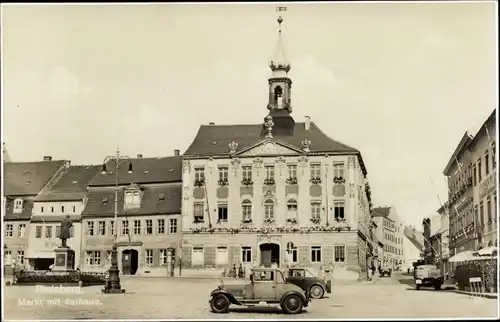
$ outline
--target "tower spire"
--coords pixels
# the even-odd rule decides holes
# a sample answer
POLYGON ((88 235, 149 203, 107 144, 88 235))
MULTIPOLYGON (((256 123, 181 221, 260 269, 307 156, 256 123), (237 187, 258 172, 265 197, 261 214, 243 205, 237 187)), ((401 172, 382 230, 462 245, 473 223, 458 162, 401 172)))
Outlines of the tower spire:
MULTIPOLYGON (((275 52, 273 58, 270 63, 270 67, 273 72, 281 72, 286 74, 292 68, 286 57, 283 43, 282 34, 282 24, 284 20, 280 14, 277 19, 278 25, 278 38, 275 52)), ((286 11, 287 7, 282 6, 278 6, 275 11, 279 12, 286 11)))
MULTIPOLYGON (((273 135, 293 135, 295 123, 291 115, 292 110, 291 103, 291 90, 292 82, 288 75, 291 66, 286 57, 282 37, 283 31, 282 26, 284 18, 278 14, 277 23, 278 21, 278 39, 275 53, 273 58, 270 62, 269 66, 272 71, 272 76, 268 79, 269 87, 269 98, 267 106, 270 114, 265 118, 262 132, 263 136, 271 137, 273 135)), ((285 12, 287 8, 279 5, 276 9, 277 12, 285 12)))

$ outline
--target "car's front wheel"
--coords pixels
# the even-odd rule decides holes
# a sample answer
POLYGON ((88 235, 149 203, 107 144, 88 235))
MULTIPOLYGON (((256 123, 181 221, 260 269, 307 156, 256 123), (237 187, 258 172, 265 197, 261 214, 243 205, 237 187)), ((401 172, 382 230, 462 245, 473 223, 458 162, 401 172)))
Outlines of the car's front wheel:
POLYGON ((323 297, 325 292, 322 286, 318 285, 312 285, 310 288, 309 293, 311 298, 315 299, 319 299, 323 297))
POLYGON ((213 296, 210 302, 210 304, 212 312, 217 313, 227 313, 229 309, 230 302, 226 296, 222 294, 218 294, 218 295, 213 296))
POLYGON ((285 313, 290 314, 297 314, 301 312, 303 308, 303 304, 302 299, 298 296, 293 294, 288 296, 287 296, 282 303, 282 308, 285 313))

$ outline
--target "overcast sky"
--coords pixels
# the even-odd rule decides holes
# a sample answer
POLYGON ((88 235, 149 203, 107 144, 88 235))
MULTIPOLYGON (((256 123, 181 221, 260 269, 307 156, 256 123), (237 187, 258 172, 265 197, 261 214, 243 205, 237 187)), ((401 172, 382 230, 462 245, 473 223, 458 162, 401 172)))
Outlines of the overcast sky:
MULTIPOLYGON (((171 155, 174 149, 186 150, 201 124, 260 123, 267 113, 269 61, 276 47, 277 31, 275 4, 164 4, 160 5, 3 6, 3 138, 13 161, 41 160, 44 155, 72 160, 73 164, 98 164, 119 145, 124 153, 132 156, 141 153, 146 157, 171 155)), ((442 171, 465 130, 475 131, 497 105, 497 80, 496 9, 494 3, 423 3, 368 3, 292 4, 284 14, 284 42, 287 56, 291 63, 293 117, 301 123, 308 114, 330 137, 360 150, 366 164, 375 205, 393 205, 406 223, 421 226, 421 219, 432 214, 440 207, 436 194, 446 199, 445 179, 442 171)))

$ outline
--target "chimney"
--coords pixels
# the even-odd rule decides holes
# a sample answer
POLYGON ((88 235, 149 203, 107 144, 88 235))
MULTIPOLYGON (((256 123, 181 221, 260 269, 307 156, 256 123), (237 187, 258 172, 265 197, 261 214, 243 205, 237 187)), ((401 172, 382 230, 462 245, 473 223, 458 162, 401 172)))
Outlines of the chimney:
POLYGON ((141 154, 137 154, 137 159, 142 159, 143 157, 143 155, 141 154))
POLYGON ((209 122, 209 125, 215 125, 215 123, 213 122, 209 122))
POLYGON ((174 156, 179 156, 180 154, 180 150, 176 149, 174 151, 174 156))
POLYGON ((43 159, 45 161, 52 161, 52 157, 50 156, 44 156, 43 159))
POLYGON ((311 119, 310 116, 305 116, 305 130, 308 131, 310 130, 310 123, 311 119))

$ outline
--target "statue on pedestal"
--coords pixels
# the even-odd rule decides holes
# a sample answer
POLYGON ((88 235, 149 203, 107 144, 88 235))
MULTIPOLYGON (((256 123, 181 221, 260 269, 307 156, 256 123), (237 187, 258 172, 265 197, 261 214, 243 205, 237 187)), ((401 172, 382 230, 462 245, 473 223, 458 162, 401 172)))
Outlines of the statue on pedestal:
POLYGON ((61 246, 63 248, 68 248, 66 241, 71 237, 70 230, 73 225, 69 215, 67 215, 62 219, 61 224, 61 226, 60 233, 58 237, 60 238, 62 243, 61 246))

